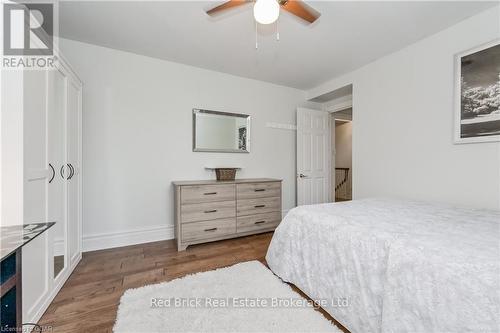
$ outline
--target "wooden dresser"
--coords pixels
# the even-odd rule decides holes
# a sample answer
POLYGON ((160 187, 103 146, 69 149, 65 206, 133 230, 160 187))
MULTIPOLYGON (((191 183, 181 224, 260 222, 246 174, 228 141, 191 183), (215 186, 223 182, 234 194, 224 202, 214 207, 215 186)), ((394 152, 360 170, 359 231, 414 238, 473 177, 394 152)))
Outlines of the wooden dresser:
POLYGON ((179 181, 173 182, 175 190, 175 229, 178 251, 183 251, 189 245, 271 231, 275 229, 281 221, 282 215, 281 180, 265 178, 261 179, 239 179, 232 181, 217 181, 213 180, 201 181, 179 181))

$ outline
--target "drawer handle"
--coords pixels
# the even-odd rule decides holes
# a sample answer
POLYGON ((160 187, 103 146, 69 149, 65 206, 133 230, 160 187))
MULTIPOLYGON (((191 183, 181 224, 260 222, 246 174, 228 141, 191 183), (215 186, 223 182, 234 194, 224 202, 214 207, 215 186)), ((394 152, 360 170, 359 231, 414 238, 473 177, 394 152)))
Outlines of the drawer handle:
POLYGON ((216 192, 207 192, 209 193, 204 193, 204 195, 215 195, 218 193, 216 192))
POLYGON ((265 223, 267 221, 258 221, 253 224, 256 224, 257 225, 265 223))
POLYGON ((213 213, 217 212, 216 208, 215 210, 207 210, 203 212, 205 213, 213 213))
POLYGON ((256 189, 253 191, 258 192, 263 192, 267 190, 265 189, 256 189))
POLYGON ((203 230, 206 232, 210 232, 215 231, 218 229, 216 228, 209 228, 211 229, 207 229, 203 230))
POLYGON ((254 208, 263 208, 266 206, 264 205, 255 205, 254 208))

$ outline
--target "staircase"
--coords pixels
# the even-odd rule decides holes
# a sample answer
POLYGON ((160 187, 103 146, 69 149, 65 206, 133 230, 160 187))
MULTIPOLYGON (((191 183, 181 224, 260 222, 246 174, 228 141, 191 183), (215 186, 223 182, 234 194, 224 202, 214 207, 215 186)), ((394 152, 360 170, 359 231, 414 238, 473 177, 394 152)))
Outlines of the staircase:
POLYGON ((350 168, 335 168, 335 201, 345 201, 352 200, 352 193, 350 175, 350 168))

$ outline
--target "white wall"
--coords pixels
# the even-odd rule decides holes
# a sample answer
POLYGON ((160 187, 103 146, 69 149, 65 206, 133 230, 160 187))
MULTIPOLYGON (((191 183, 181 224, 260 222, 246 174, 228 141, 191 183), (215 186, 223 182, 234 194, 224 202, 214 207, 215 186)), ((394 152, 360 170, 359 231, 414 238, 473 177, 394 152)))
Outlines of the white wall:
POLYGON ((204 166, 239 166, 243 168, 237 177, 274 177, 283 179, 283 207, 288 210, 295 205, 295 132, 264 127, 267 122, 294 124, 296 106, 304 104, 305 93, 298 90, 183 65, 73 41, 61 40, 61 50, 84 82, 83 95, 83 213, 84 250, 122 245, 124 239, 133 242, 149 241, 173 236, 173 180, 208 179, 216 176, 204 170, 204 166), (192 107, 248 114, 252 116, 251 137, 251 154, 192 153, 192 107))
MULTIPOLYGON (((352 112, 353 111, 348 109, 352 108, 352 94, 348 94, 328 101, 323 103, 322 105, 322 109, 326 111, 333 112, 338 112, 342 111, 345 112, 349 111, 351 114, 352 112)), ((345 88, 340 88, 343 89, 345 88)))
POLYGON ((489 143, 458 145, 452 144, 453 118, 454 54, 474 47, 500 37, 500 12, 497 6, 395 53, 380 59, 360 69, 333 80, 309 91, 308 97, 313 98, 352 83, 353 88, 353 194, 355 198, 378 196, 393 196, 426 200, 433 200, 483 208, 500 209, 500 143, 489 143))

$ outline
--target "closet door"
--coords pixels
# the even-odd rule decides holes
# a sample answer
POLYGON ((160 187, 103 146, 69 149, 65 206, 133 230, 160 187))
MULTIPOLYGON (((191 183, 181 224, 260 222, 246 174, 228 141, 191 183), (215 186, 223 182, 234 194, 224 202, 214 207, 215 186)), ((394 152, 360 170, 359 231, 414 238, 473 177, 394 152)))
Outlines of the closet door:
MULTIPOLYGON (((24 178, 23 195, 24 199, 23 212, 24 224, 46 222, 49 181, 53 174, 47 156, 47 150, 48 142, 47 138, 48 130, 46 100, 47 84, 47 72, 40 70, 29 70, 24 73, 23 92, 23 150, 24 178)), ((49 272, 51 268, 51 257, 49 233, 45 232, 22 248, 23 282, 22 294, 23 318, 27 322, 41 315, 41 308, 45 299, 50 292, 51 282, 49 272)))
POLYGON ((49 220, 57 223, 52 229, 52 233, 54 237, 52 244, 53 262, 53 270, 52 275, 55 280, 61 275, 68 262, 67 251, 67 210, 66 206, 67 196, 67 184, 66 179, 68 174, 67 159, 66 127, 67 91, 67 77, 63 71, 57 67, 49 71, 48 110, 48 140, 49 144, 48 149, 49 161, 54 170, 55 174, 49 185, 48 197, 48 201, 49 220))
POLYGON ((56 62, 54 68, 43 70, 30 70, 23 74, 23 172, 23 207, 24 223, 55 221, 56 225, 23 247, 22 256, 23 271, 30 274, 23 274, 23 321, 36 323, 42 315, 69 276, 81 257, 81 87, 81 82, 61 57, 56 62))
POLYGON ((66 135, 67 149, 67 164, 69 168, 69 173, 67 181, 67 192, 68 242, 70 263, 73 264, 78 260, 81 252, 81 209, 80 205, 81 199, 81 179, 80 152, 81 124, 80 120, 81 108, 81 87, 77 81, 69 79, 67 89, 67 131, 66 135))

